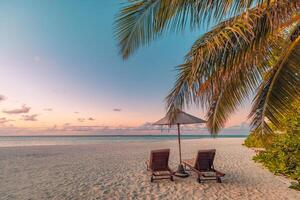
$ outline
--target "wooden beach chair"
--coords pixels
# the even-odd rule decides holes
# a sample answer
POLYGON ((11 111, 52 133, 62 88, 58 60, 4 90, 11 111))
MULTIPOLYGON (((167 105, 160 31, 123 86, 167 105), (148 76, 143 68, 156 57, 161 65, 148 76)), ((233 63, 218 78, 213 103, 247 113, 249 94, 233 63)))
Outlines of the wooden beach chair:
POLYGON ((189 159, 183 160, 183 162, 184 166, 189 168, 193 171, 197 173, 198 177, 197 179, 200 184, 203 180, 218 180, 216 181, 220 183, 222 182, 221 177, 224 177, 225 175, 224 173, 220 172, 215 169, 213 164, 216 150, 215 149, 212 149, 208 150, 199 150, 196 159, 189 159))
POLYGON ((170 179, 171 181, 175 180, 173 178, 173 172, 169 167, 168 163, 169 161, 170 149, 161 149, 159 150, 152 150, 150 154, 150 160, 146 161, 147 169, 147 170, 151 172, 151 182, 153 182, 155 180, 166 179, 170 179))

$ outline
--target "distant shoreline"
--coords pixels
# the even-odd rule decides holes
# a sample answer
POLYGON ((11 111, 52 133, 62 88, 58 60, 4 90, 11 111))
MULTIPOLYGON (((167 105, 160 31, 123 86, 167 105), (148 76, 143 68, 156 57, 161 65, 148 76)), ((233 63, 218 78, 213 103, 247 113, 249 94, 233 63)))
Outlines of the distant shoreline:
MULTIPOLYGON (((110 141, 117 142, 129 142, 134 141, 132 142, 143 141, 173 141, 177 140, 178 136, 173 134, 171 135, 119 135, 114 135, 44 135, 40 136, 36 135, 24 136, 0 136, 0 147, 28 146, 34 146, 57 145, 66 145, 89 144, 99 144, 105 142, 105 143, 110 141)), ((182 135, 181 138, 183 140, 198 140, 196 139, 202 140, 206 139, 210 140, 219 139, 223 139, 227 140, 234 139, 245 139, 247 135, 237 135, 233 134, 231 135, 219 135, 214 137, 210 135, 182 135)))
MULTIPOLYGON (((177 134, 163 135, 139 135, 118 135, 114 134, 108 135, 110 134, 107 134, 103 135, 0 135, 0 138, 9 137, 101 137, 105 138, 110 137, 114 138, 117 137, 122 137, 126 138, 131 137, 138 137, 143 138, 147 137, 151 138, 155 137, 162 138, 167 138, 176 137, 177 139, 177 134)), ((227 138, 244 138, 248 136, 249 135, 238 134, 240 135, 234 134, 223 134, 214 136, 206 134, 207 135, 199 135, 195 134, 191 135, 192 134, 187 135, 183 134, 180 136, 183 138, 227 138)))

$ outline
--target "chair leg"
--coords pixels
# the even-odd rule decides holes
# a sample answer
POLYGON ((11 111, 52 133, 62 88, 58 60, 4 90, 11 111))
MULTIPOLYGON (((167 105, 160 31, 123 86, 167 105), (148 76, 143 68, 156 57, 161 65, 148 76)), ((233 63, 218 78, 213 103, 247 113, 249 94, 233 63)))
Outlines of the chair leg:
POLYGON ((170 180, 173 181, 174 181, 174 179, 173 175, 171 175, 170 180))
POLYGON ((154 178, 152 174, 151 177, 150 181, 153 182, 154 180, 154 178))
POLYGON ((222 183, 222 181, 220 177, 217 177, 217 181, 218 183, 222 183))
POLYGON ((201 183, 202 182, 200 177, 199 175, 197 179, 198 183, 201 183))

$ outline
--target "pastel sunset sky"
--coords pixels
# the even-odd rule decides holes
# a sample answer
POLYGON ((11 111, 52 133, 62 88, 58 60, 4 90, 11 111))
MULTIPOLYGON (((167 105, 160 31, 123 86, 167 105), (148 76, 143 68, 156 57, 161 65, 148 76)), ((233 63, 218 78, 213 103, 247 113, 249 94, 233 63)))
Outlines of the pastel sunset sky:
MULTIPOLYGON (((175 66, 183 62, 183 57, 195 39, 204 33, 200 30, 193 33, 187 31, 181 34, 172 34, 154 42, 149 46, 141 49, 127 61, 123 61, 118 52, 117 43, 113 36, 114 18, 124 1, 116 0, 86 0, 82 1, 70 0, 28 0, 24 1, 16 0, 1 0, 0 5, 0 96, 0 135, 21 134, 37 134, 104 133, 118 130, 118 133, 130 133, 135 132, 153 133, 148 124, 164 117, 165 111, 164 99, 170 89, 176 77, 175 66)), ((247 104, 229 120, 227 127, 244 127, 250 105, 247 104)), ((206 114, 199 109, 193 108, 186 111, 204 119, 206 114)))

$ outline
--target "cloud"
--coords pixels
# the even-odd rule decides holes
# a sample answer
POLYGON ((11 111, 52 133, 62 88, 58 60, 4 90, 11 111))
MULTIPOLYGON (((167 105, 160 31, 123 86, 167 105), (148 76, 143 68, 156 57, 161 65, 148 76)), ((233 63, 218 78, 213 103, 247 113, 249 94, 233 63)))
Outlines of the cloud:
POLYGON ((51 127, 46 130, 52 132, 57 131, 58 127, 56 124, 51 127))
POLYGON ((84 122, 86 120, 83 118, 78 118, 77 120, 80 122, 84 122))
POLYGON ((250 124, 246 122, 243 122, 238 125, 232 126, 225 129, 229 130, 246 130, 250 131, 250 124))
POLYGON ((1 118, 0 119, 0 124, 3 124, 9 122, 14 120, 10 120, 4 117, 3 117, 1 118))
POLYGON ((39 115, 36 114, 32 114, 34 115, 24 115, 22 116, 24 121, 37 121, 37 116, 39 115))
POLYGON ((96 120, 94 118, 90 117, 89 116, 88 120, 92 121, 96 120))
POLYGON ((79 112, 75 111, 74 114, 79 114, 79 112))
POLYGON ((53 111, 53 109, 51 108, 45 108, 44 111, 53 111))
POLYGON ((63 131, 69 131, 74 132, 72 131, 79 132, 83 132, 87 131, 85 132, 90 132, 98 129, 100 127, 94 126, 67 126, 63 128, 63 131))
POLYGON ((121 112, 123 110, 120 108, 114 108, 113 111, 116 112, 121 112))
POLYGON ((67 123, 62 126, 60 126, 60 127, 56 125, 48 129, 48 131, 56 131, 61 133, 62 132, 91 132, 96 131, 96 132, 100 130, 103 130, 108 127, 104 126, 73 126, 68 123, 67 123))
POLYGON ((0 102, 6 100, 6 97, 4 95, 0 95, 0 102))
POLYGON ((20 108, 8 110, 3 110, 3 113, 10 114, 18 114, 27 113, 29 112, 31 108, 25 105, 24 105, 20 108))

